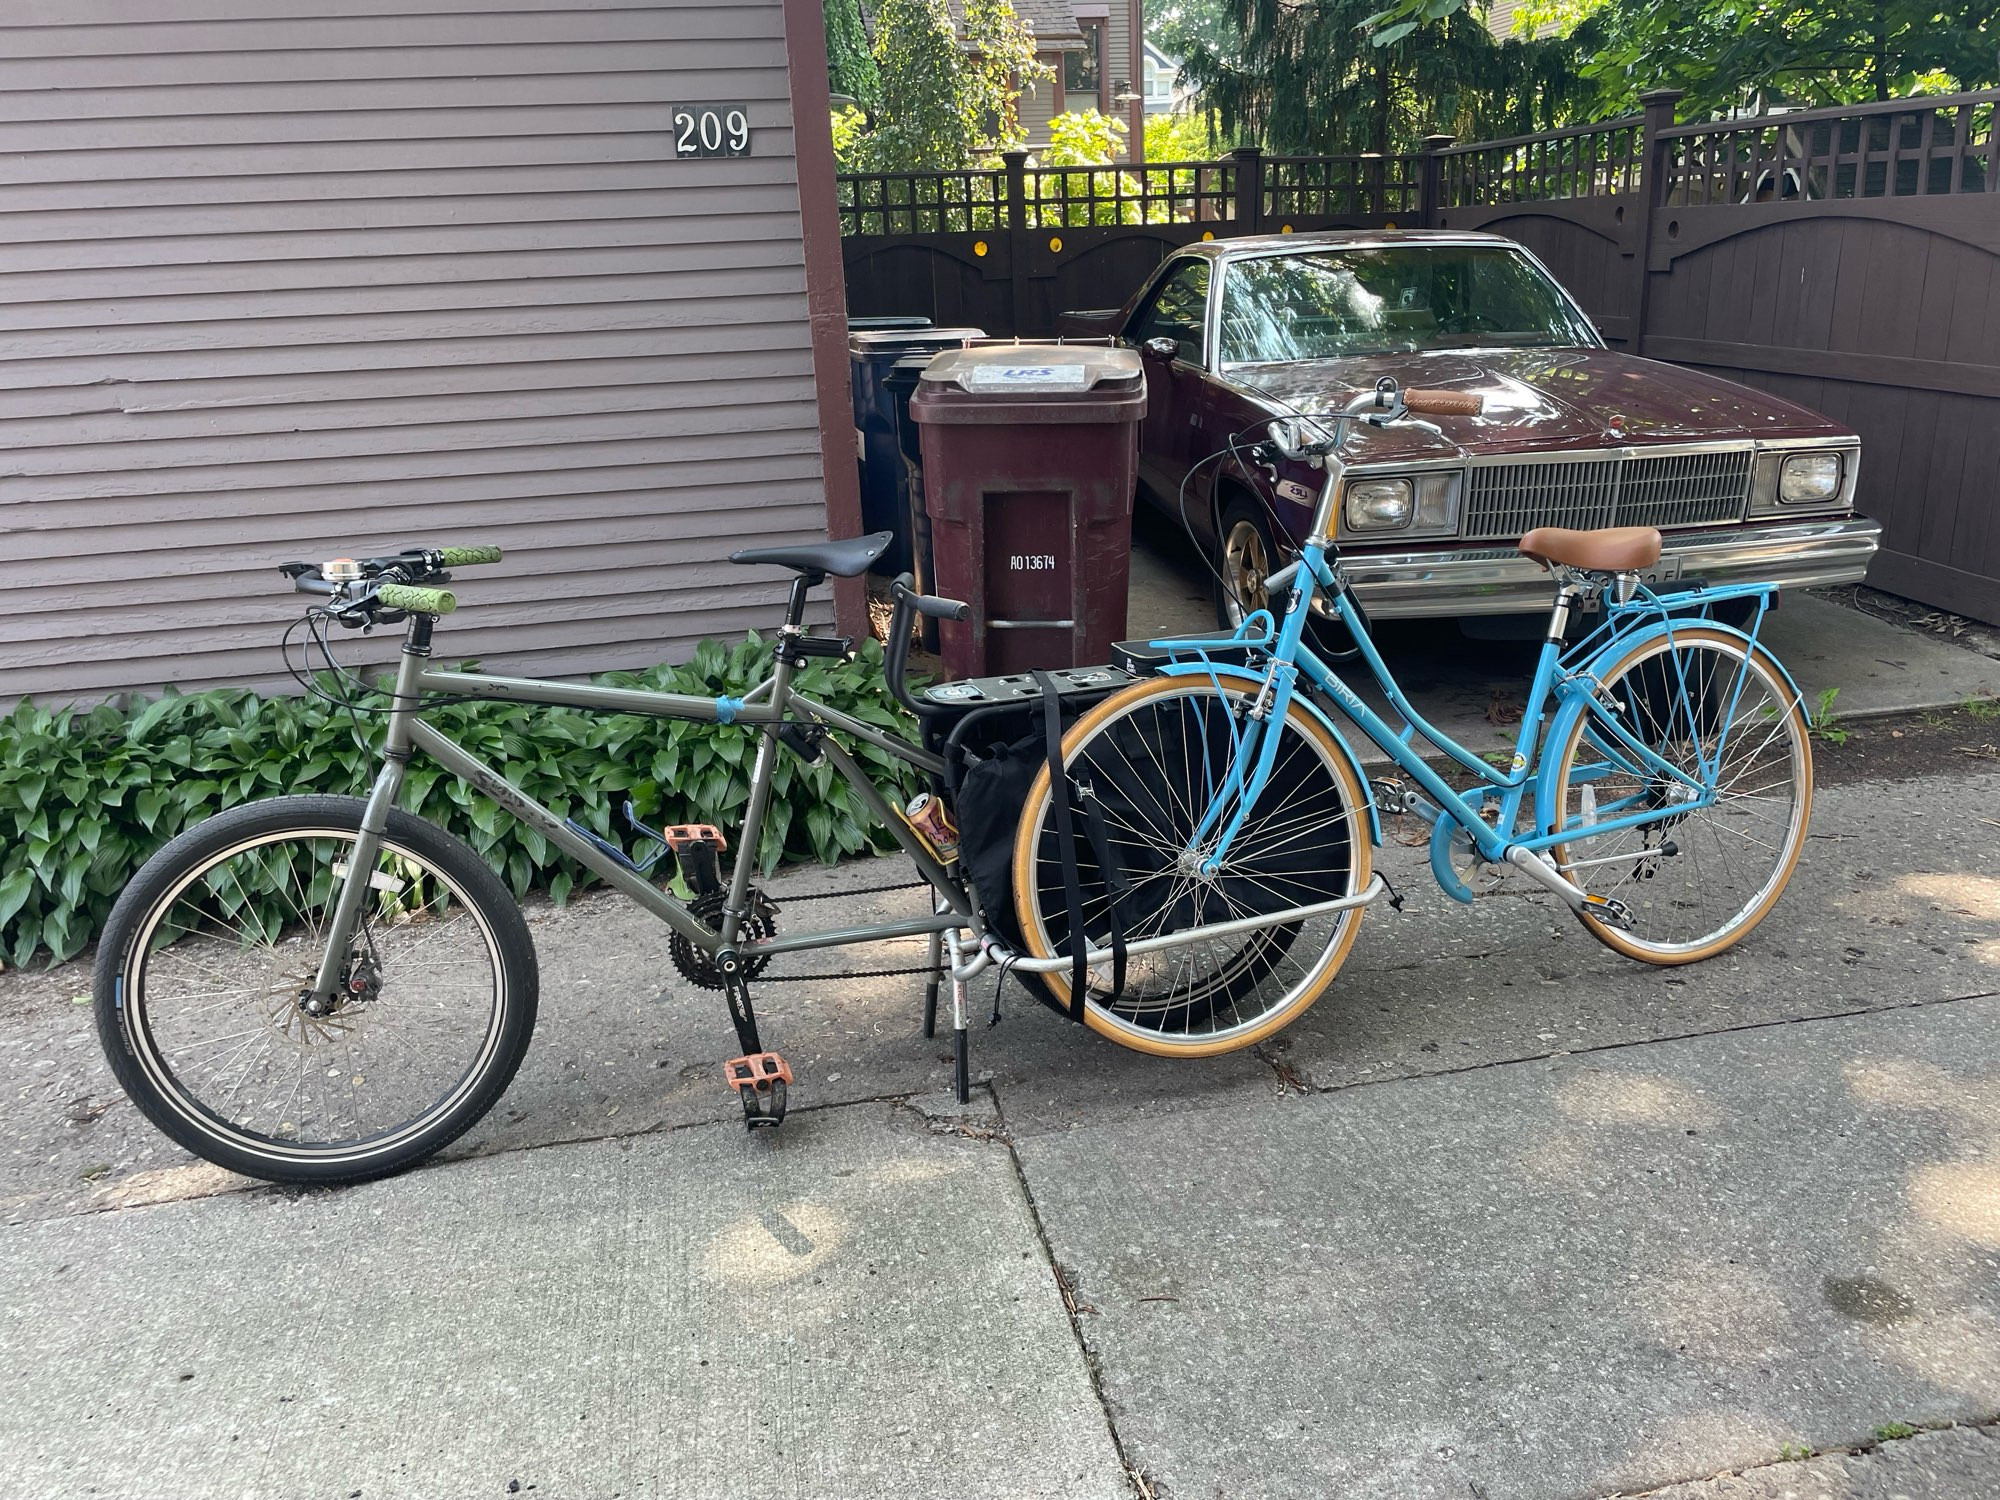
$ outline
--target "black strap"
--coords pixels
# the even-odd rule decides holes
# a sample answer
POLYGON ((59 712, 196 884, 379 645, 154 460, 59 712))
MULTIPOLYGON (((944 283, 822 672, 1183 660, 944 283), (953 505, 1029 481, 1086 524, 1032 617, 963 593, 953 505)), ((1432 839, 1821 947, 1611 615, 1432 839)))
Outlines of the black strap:
POLYGON ((1070 944, 1073 952, 1068 1014, 1073 1021, 1083 1021, 1087 978, 1087 934, 1084 927, 1080 881, 1076 861, 1070 783, 1062 762, 1062 731, 1060 695, 1051 676, 1038 669, 1032 673, 1041 691, 1052 806, 1058 839, 1070 944))
POLYGON ((1102 808, 1093 786, 1087 784, 1077 787, 1078 801, 1083 811, 1085 827, 1099 869, 1109 892, 1108 913, 1113 954, 1111 1000, 1121 997, 1125 988, 1126 968, 1126 946, 1120 908, 1130 889, 1122 865, 1113 860, 1102 808))

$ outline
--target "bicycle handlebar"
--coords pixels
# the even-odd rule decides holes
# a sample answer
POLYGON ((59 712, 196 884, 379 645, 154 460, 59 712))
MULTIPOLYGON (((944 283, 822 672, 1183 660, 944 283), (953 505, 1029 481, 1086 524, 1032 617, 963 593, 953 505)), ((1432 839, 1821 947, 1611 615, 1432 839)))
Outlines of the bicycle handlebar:
POLYGON ((1474 393, 1432 389, 1409 388, 1401 392, 1403 406, 1407 411, 1432 415, 1480 415, 1483 411, 1483 398, 1474 393))
POLYGON ((504 554, 498 546, 481 545, 432 549, 408 549, 394 556, 335 560, 324 563, 287 562, 279 570, 293 580, 296 591, 330 596, 340 601, 334 611, 350 628, 374 622, 380 610, 437 616, 453 613, 458 602, 450 590, 423 585, 448 580, 450 568, 500 562, 504 554))
POLYGON ((885 649, 884 681, 895 701, 921 720, 949 711, 945 706, 921 703, 910 694, 904 681, 914 616, 920 614, 939 620, 962 621, 970 618, 971 608, 964 602, 917 593, 912 587, 912 575, 906 572, 892 582, 890 592, 895 605, 885 649))
POLYGON ((455 611, 457 604, 456 595, 451 590, 395 584, 387 584, 376 591, 375 598, 383 605, 390 609, 442 617, 455 611))
POLYGON ((906 604, 918 614, 934 619, 961 622, 970 618, 971 608, 967 603, 942 597, 923 595, 915 592, 908 583, 912 575, 905 573, 891 583, 891 593, 899 608, 906 604))

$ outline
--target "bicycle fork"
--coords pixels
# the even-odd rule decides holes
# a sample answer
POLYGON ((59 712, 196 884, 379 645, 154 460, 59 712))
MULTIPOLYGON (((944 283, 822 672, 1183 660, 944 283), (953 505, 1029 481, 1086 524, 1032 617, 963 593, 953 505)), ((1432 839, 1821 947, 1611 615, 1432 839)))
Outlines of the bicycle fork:
POLYGON ((365 903, 378 888, 377 862, 390 813, 400 795, 410 756, 409 718, 421 698, 416 681, 430 659, 432 619, 416 615, 402 649, 392 699, 381 767, 369 796, 325 936, 325 946, 312 990, 300 1002, 308 1014, 325 1014, 343 987, 360 985, 360 978, 350 972, 350 955, 365 903))

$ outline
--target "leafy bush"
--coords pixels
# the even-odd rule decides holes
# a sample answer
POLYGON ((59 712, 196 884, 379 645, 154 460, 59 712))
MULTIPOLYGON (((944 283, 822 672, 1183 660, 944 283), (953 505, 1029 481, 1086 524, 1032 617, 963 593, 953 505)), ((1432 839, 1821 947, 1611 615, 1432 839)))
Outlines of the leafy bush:
MULTIPOLYGON (((167 840, 211 813, 251 799, 305 792, 364 794, 378 766, 381 717, 362 714, 369 745, 359 745, 346 711, 319 700, 220 690, 118 707, 51 712, 25 702, 0 723, 0 961, 19 966, 42 952, 60 962, 86 947, 137 867, 167 840)), ((450 702, 425 718, 550 808, 619 843, 630 837, 613 812, 627 799, 652 823, 716 822, 732 833, 747 803, 757 729, 510 703, 450 702)), ((483 795, 418 756, 411 765, 400 804, 467 840, 518 896, 543 888, 558 902, 594 878, 483 795)), ((893 844, 826 758, 810 763, 781 754, 756 859, 767 870, 788 856, 823 861, 893 844)), ((606 685, 710 696, 741 696, 770 673, 773 647, 754 633, 733 647, 703 641, 688 664, 599 677, 606 685)), ((881 691, 881 648, 870 640, 855 664, 814 661, 792 678, 799 691, 886 730, 907 731, 909 717, 881 691)), ((885 752, 859 743, 855 756, 885 792, 913 793, 919 773, 885 752)), ((378 711, 387 700, 370 694, 365 706, 378 711)))

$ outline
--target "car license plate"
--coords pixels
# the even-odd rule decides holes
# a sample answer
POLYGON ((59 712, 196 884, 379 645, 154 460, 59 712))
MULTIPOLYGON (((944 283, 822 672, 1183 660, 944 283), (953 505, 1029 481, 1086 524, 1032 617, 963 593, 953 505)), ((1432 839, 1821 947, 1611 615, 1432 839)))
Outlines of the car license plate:
POLYGON ((1654 566, 1641 572, 1641 578, 1649 586, 1657 589, 1660 585, 1678 581, 1682 575, 1682 559, 1678 556, 1663 556, 1654 566))

